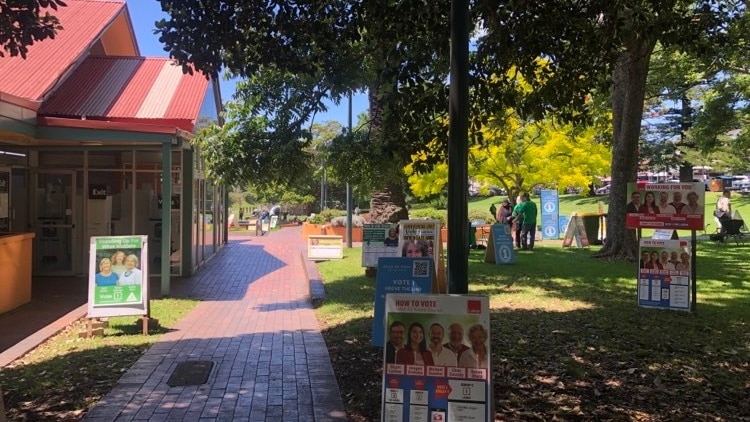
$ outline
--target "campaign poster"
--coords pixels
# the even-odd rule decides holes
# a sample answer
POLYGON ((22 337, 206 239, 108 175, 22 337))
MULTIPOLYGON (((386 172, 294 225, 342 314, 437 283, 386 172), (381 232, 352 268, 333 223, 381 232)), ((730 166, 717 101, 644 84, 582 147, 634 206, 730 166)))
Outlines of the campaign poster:
POLYGON ((383 347, 385 342, 383 329, 385 310, 385 298, 387 293, 395 293, 426 294, 431 293, 433 279, 432 260, 428 257, 419 258, 413 257, 382 257, 378 260, 377 271, 372 340, 372 346, 383 347))
POLYGON ((401 256, 399 246, 398 229, 396 224, 364 224, 363 229, 362 258, 362 266, 374 268, 378 267, 378 259, 381 257, 394 257, 401 256))
POLYGON ((510 232, 510 226, 506 224, 495 224, 491 226, 490 242, 485 252, 485 262, 499 264, 511 264, 515 262, 514 245, 512 236, 510 232))
POLYGON ((123 315, 147 315, 148 289, 148 247, 147 236, 107 236, 99 237, 95 236, 90 238, 89 271, 89 286, 88 317, 99 317, 123 315))
POLYGON ((452 295, 386 294, 386 329, 388 341, 384 350, 384 362, 382 396, 382 421, 388 422, 415 421, 451 421, 474 422, 492 420, 491 367, 489 301, 486 296, 452 295))
POLYGON ((626 226, 631 229, 642 228, 691 230, 704 230, 704 222, 705 185, 699 182, 694 183, 629 183, 627 194, 628 202, 626 212, 626 226))
POLYGON ((691 248, 691 242, 683 240, 640 239, 640 258, 638 276, 638 306, 643 307, 689 311, 691 303, 691 248))
POLYGON ((442 244, 440 238, 440 220, 402 220, 399 224, 399 244, 400 256, 405 257, 432 257, 437 273, 439 263, 440 251, 442 244))
POLYGON ((343 259, 343 237, 336 235, 311 235, 307 237, 308 243, 307 255, 309 260, 339 259, 343 259))
POLYGON ((545 239, 559 239, 560 234, 558 225, 559 209, 559 195, 556 189, 541 189, 541 208, 542 238, 545 239))

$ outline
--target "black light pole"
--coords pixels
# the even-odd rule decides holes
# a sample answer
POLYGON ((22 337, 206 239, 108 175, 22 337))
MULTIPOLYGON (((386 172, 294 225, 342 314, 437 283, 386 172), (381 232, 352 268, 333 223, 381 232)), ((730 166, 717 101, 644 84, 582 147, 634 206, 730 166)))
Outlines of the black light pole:
MULTIPOLYGON (((347 214, 346 229, 346 248, 352 248, 352 228, 351 189, 349 182, 346 182, 346 210, 347 214)), ((348 128, 349 134, 348 134, 350 141, 352 136, 352 94, 350 90, 348 100, 348 128)))
POLYGON ((447 261, 448 292, 454 294, 468 294, 468 185, 468 112, 469 108, 468 85, 469 25, 468 0, 452 0, 451 5, 450 91, 449 112, 448 176, 448 224, 447 261))

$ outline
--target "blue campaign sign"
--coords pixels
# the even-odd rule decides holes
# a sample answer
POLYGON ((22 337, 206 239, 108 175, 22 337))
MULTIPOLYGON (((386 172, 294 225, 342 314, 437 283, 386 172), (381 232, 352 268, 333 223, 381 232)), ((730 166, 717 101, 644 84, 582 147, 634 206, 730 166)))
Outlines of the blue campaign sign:
POLYGON ((541 210, 542 232, 542 239, 559 239, 560 233, 558 221, 559 209, 559 198, 557 190, 549 189, 541 189, 541 210))
POLYGON ((508 226, 504 224, 495 224, 491 226, 493 241, 494 254, 495 264, 509 264, 514 263, 515 258, 513 246, 514 246, 512 236, 508 230, 508 226))
POLYGON ((564 215, 560 215, 558 218, 558 222, 559 232, 557 232, 563 234, 566 232, 569 221, 569 216, 564 215))
POLYGON ((383 347, 385 343, 384 334, 385 299, 387 293, 400 293, 427 294, 431 293, 433 276, 433 268, 432 258, 428 257, 380 257, 377 262, 376 294, 374 306, 374 315, 372 335, 372 346, 383 347))

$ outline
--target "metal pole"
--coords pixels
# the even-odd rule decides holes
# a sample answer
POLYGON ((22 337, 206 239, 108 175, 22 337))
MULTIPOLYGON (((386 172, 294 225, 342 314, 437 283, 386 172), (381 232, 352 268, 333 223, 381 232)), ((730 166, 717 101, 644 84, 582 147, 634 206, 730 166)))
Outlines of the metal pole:
MULTIPOLYGON (((347 215, 346 226, 346 248, 352 248, 352 227, 351 186, 347 181, 346 186, 346 211, 347 215)), ((352 94, 350 90, 348 100, 349 100, 348 107, 348 128, 349 134, 348 134, 350 141, 352 136, 352 94)))
POLYGON ((697 266, 696 262, 697 256, 697 241, 696 230, 691 230, 691 243, 692 241, 691 250, 692 254, 690 263, 691 267, 691 274, 692 278, 691 283, 691 312, 697 312, 697 266))
POLYGON ((468 146, 468 114, 469 106, 468 89, 469 25, 468 0, 451 0, 451 31, 449 125, 448 164, 448 257, 447 261, 448 292, 454 294, 468 294, 468 146))

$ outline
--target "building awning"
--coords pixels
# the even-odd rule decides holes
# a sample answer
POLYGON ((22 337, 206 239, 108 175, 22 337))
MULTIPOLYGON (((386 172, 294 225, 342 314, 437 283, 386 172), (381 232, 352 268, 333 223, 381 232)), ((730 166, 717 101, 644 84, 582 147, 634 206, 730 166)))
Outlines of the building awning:
POLYGON ((69 119, 84 121, 104 121, 125 124, 171 127, 192 132, 205 98, 209 91, 209 80, 197 71, 192 75, 183 73, 181 66, 166 58, 120 57, 89 57, 81 65, 39 109, 39 126, 49 124, 49 118, 69 119))

